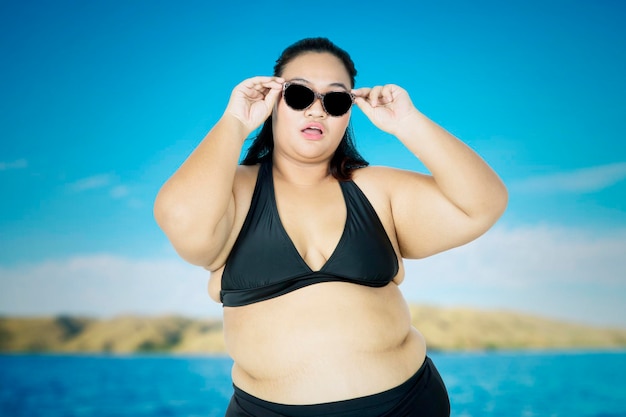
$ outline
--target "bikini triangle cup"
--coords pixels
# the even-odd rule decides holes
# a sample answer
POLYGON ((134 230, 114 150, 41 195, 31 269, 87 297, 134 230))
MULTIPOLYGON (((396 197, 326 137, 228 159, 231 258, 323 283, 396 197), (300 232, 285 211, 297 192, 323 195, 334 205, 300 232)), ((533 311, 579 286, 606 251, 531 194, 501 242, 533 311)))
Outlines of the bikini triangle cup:
POLYGON ((353 181, 342 181, 340 184, 347 210, 346 221, 343 232, 333 252, 321 269, 314 271, 307 265, 284 228, 277 210, 273 184, 272 165, 271 161, 261 164, 249 210, 241 230, 227 260, 222 278, 221 300, 224 306, 242 306, 276 297, 315 283, 338 281, 374 287, 386 286, 396 275, 399 267, 396 253, 377 214, 367 198, 353 181))

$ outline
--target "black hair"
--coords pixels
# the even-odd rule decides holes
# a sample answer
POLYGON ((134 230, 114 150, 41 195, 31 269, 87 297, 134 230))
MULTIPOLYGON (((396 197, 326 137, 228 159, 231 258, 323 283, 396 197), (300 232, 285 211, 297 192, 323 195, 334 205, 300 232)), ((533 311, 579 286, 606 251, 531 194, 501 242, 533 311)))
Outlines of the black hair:
MULTIPOLYGON (((274 67, 274 76, 281 76, 286 65, 298 56, 308 52, 329 53, 341 60, 350 76, 352 89, 354 87, 357 71, 353 62, 348 53, 334 44, 327 38, 318 37, 303 39, 287 47, 278 58, 274 67)), ((348 126, 337 149, 330 162, 330 174, 338 180, 345 181, 350 179, 354 170, 368 165, 367 161, 359 154, 354 143, 353 136, 350 126, 348 126)), ((271 159, 274 146, 272 120, 271 114, 253 141, 241 163, 245 165, 253 165, 271 159)))

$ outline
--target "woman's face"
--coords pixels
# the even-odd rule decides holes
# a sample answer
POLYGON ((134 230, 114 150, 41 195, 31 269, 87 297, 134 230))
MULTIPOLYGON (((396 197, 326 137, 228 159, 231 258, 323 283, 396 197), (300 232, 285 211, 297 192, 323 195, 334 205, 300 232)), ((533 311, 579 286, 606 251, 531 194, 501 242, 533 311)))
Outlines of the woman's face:
MULTIPOLYGON (((320 100, 316 98, 313 104, 305 110, 294 110, 286 104, 282 97, 277 101, 273 114, 274 151, 289 157, 304 161, 313 162, 328 160, 332 157, 342 138, 348 125, 351 111, 339 117, 330 116, 325 111, 320 100)), ((307 52, 296 57, 285 66, 282 76, 286 81, 304 85, 316 92, 322 94, 333 91, 343 91, 350 92, 351 86, 350 77, 341 60, 330 53, 307 52)))

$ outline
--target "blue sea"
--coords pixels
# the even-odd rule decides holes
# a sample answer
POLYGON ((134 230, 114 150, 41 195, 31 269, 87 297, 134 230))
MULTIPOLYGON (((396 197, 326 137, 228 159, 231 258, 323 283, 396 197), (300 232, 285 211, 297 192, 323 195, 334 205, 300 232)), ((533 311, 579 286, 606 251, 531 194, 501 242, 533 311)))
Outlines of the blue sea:
MULTIPOLYGON (((0 355, 0 417, 70 417, 74 416, 161 417, 223 416, 232 391, 230 376, 231 360, 221 357, 157 356, 0 355)), ((430 353, 448 387, 452 406, 452 417, 537 417, 626 417, 626 352, 499 352, 495 353, 430 353)))

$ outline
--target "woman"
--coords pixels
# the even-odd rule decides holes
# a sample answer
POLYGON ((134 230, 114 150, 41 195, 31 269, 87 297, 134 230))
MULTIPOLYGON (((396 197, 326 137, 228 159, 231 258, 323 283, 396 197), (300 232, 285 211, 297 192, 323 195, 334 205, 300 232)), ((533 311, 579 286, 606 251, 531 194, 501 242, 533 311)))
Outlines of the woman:
POLYGON ((356 70, 348 54, 323 37, 299 41, 285 50, 275 65, 274 77, 251 77, 235 87, 223 116, 191 155, 162 188, 155 203, 155 217, 181 257, 210 270, 209 294, 224 303, 224 332, 227 349, 234 361, 232 375, 235 391, 226 416, 449 416, 449 402, 445 386, 427 354, 424 338, 411 324, 408 307, 398 288, 404 277, 402 258, 422 258, 471 241, 491 227, 506 207, 506 189, 495 173, 469 148, 420 113, 413 105, 406 91, 395 85, 353 89, 356 70), (429 169, 433 176, 384 167, 369 167, 353 147, 348 128, 352 104, 356 104, 376 127, 397 137, 429 169), (237 164, 245 138, 264 122, 242 165, 237 164))

